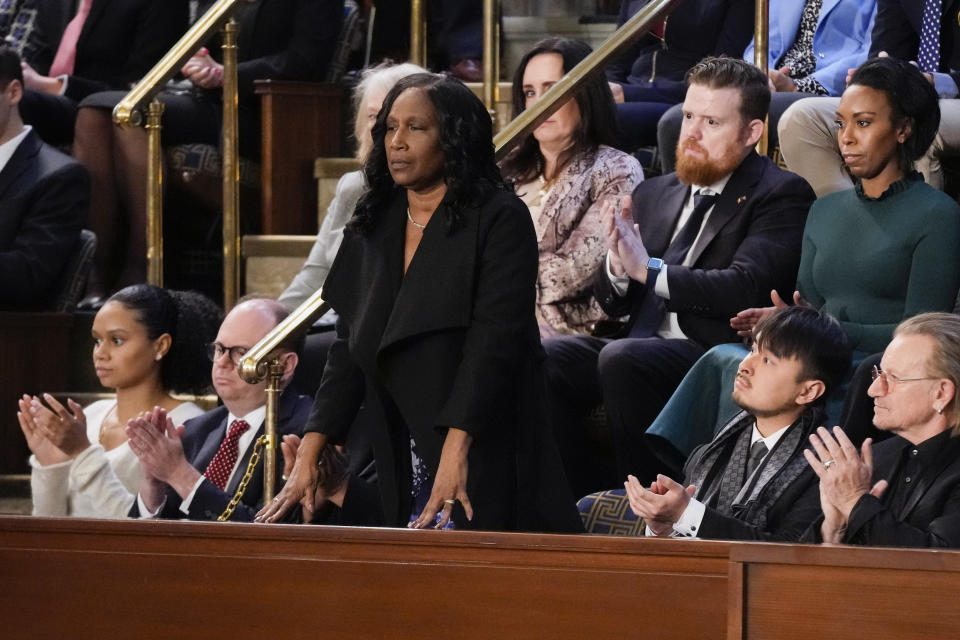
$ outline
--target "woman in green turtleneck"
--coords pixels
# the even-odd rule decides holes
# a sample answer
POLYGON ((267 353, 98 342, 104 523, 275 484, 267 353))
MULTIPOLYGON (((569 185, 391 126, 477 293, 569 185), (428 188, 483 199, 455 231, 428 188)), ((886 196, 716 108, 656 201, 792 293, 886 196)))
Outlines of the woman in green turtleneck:
MULTIPOLYGON (((952 311, 960 284, 960 207, 950 197, 924 183, 912 164, 930 147, 939 126, 939 103, 932 84, 915 66, 889 58, 875 58, 858 67, 842 97, 837 113, 838 141, 844 163, 857 182, 853 189, 824 196, 813 203, 805 227, 795 301, 824 309, 841 322, 858 357, 884 350, 898 322, 925 311, 952 311)), ((721 345, 710 350, 696 363, 647 433, 650 446, 671 466, 678 464, 696 445, 710 440, 716 424, 721 424, 739 410, 728 397, 745 349, 737 345, 721 345)), ((756 322, 775 307, 744 310, 730 321, 742 336, 749 337, 756 322)), ((837 398, 827 408, 833 420, 838 419, 837 398)), ((774 305, 784 304, 773 291, 774 305)))

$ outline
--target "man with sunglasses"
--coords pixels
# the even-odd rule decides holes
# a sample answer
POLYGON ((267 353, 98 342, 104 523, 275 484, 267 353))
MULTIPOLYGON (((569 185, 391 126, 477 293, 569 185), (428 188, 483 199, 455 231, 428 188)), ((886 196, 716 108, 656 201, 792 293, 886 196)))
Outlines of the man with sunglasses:
POLYGON ((820 497, 823 514, 805 535, 807 540, 877 546, 922 547, 960 547, 960 437, 960 397, 957 393, 960 382, 960 317, 945 313, 925 313, 901 322, 874 373, 868 393, 873 400, 875 427, 895 435, 873 446, 868 438, 858 450, 839 426, 830 431, 821 427, 810 439, 814 449, 804 453, 820 480, 820 497))
MULTIPOLYGON (((266 409, 265 381, 252 386, 239 377, 238 366, 245 353, 288 315, 289 309, 272 299, 252 298, 241 301, 225 318, 214 342, 207 348, 212 364, 213 385, 223 405, 188 421, 178 430, 158 408, 147 416, 130 421, 127 428, 130 446, 139 458, 144 475, 137 500, 130 512, 131 517, 187 518, 194 520, 216 520, 225 510, 243 478, 258 438, 263 434, 266 409)), ((285 390, 279 400, 278 435, 300 434, 311 406, 310 398, 285 390)), ((228 519, 236 521, 252 521, 262 502, 263 474, 262 462, 254 471, 242 499, 228 519)), ((296 368, 303 341, 302 337, 297 341, 281 346, 284 369, 280 388, 285 388, 296 368)), ((278 465, 277 486, 281 482, 278 465)))

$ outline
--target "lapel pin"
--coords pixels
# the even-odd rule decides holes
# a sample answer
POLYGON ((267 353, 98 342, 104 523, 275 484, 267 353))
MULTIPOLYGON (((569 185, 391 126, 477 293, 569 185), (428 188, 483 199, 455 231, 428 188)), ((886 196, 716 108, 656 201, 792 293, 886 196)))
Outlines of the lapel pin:
POLYGON ((740 196, 737 200, 737 204, 740 204, 744 202, 747 198, 747 196, 743 195, 744 196, 740 196))

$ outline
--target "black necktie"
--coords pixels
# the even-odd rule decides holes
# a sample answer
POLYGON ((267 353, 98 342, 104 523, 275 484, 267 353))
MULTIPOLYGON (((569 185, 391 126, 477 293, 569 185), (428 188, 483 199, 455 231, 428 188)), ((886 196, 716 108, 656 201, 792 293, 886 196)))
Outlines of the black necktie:
POLYGON ((702 194, 698 191, 694 196, 694 208, 686 223, 669 245, 662 258, 667 265, 682 265, 700 231, 706 213, 715 203, 719 196, 715 194, 702 194))
POLYGON ((752 474, 768 452, 768 449, 763 440, 761 439, 752 444, 750 450, 746 466, 745 482, 752 474))

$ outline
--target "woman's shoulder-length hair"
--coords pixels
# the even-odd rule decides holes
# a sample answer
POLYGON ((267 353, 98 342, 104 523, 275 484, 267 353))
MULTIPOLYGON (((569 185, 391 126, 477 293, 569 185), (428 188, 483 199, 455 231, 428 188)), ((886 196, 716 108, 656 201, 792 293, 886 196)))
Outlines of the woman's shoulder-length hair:
POLYGON ((507 189, 495 161, 491 117, 479 99, 465 85, 453 78, 442 74, 420 73, 400 79, 387 95, 372 131, 374 145, 363 169, 369 189, 360 199, 354 216, 349 224, 351 228, 362 233, 371 231, 401 188, 393 180, 388 167, 386 155, 386 121, 398 96, 406 90, 422 90, 435 110, 443 159, 443 175, 447 190, 443 200, 447 229, 451 231, 458 227, 464 208, 480 206, 493 191, 507 189))

